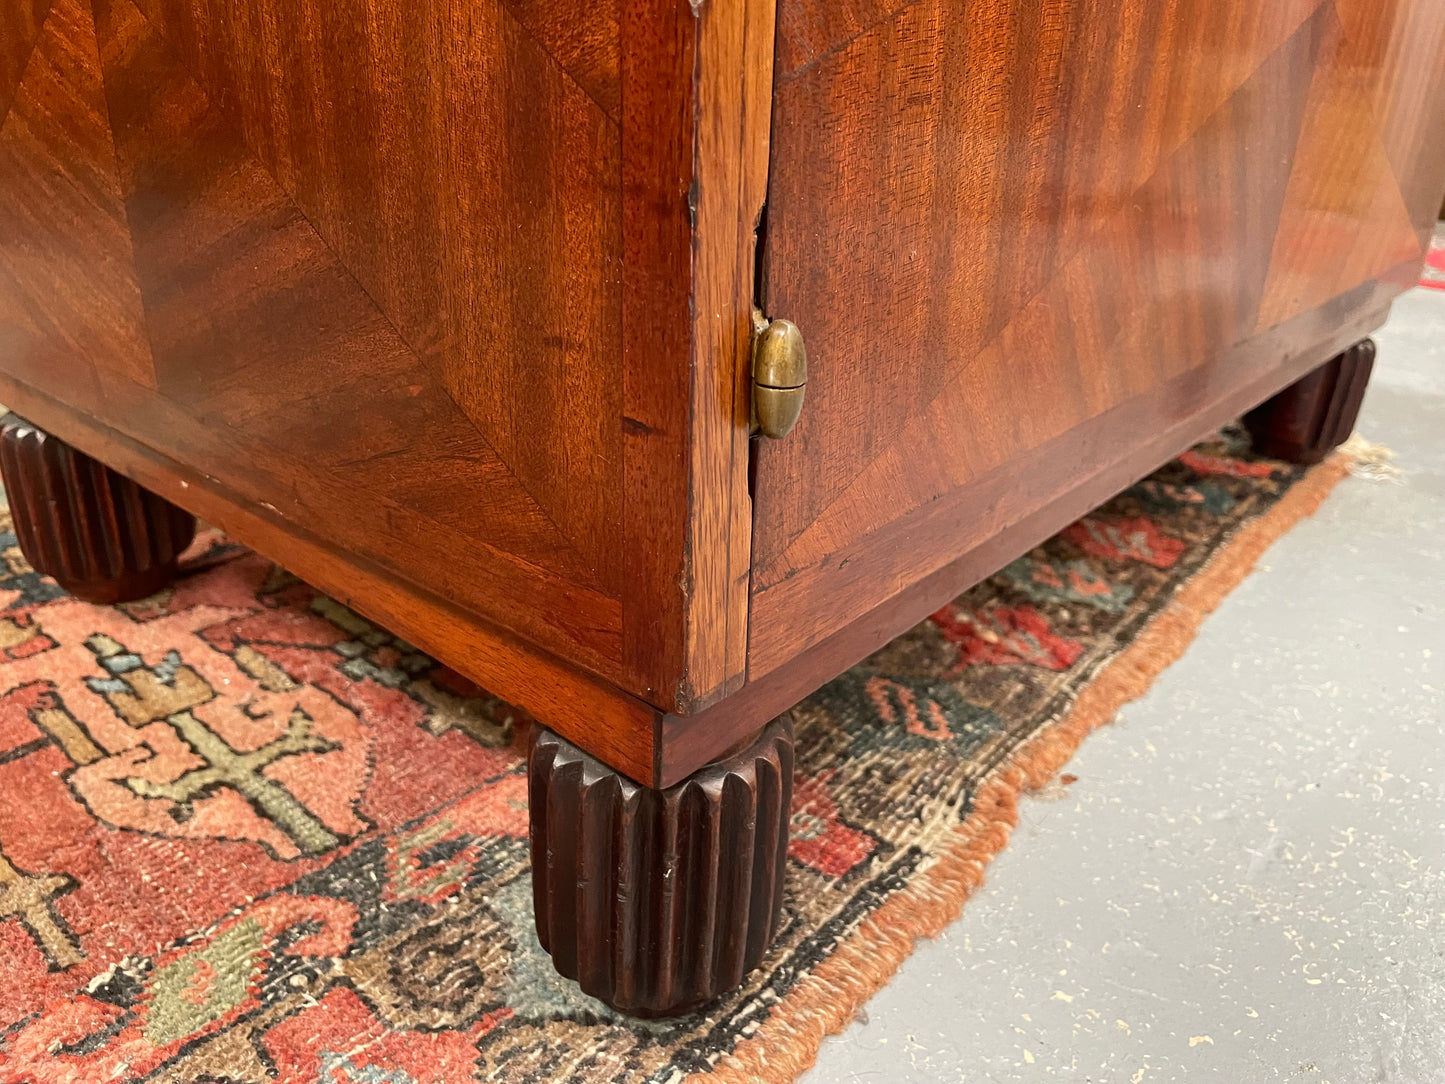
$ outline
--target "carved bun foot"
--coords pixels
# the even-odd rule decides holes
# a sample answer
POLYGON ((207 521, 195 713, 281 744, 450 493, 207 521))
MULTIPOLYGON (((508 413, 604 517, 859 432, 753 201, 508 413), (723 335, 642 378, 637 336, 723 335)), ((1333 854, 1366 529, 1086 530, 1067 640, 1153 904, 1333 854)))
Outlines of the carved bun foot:
POLYGON ((67 592, 85 601, 107 604, 143 598, 165 587, 174 578, 178 557, 195 536, 195 517, 12 413, 0 418, 0 467, 20 549, 34 569, 55 579, 67 592))
POLYGON ((638 786, 551 732, 539 730, 529 760, 531 838, 537 936, 560 972, 615 1009, 642 1017, 683 1014, 736 987, 762 959, 778 928, 783 895, 793 757, 792 720, 785 716, 773 721, 745 748, 663 791, 638 786))
POLYGON ((1302 464, 1312 464, 1322 461, 1333 448, 1345 441, 1353 430, 1373 366, 1376 350, 1374 341, 1366 339, 1328 361, 1245 416, 1244 421, 1252 436, 1255 450, 1265 456, 1302 464))

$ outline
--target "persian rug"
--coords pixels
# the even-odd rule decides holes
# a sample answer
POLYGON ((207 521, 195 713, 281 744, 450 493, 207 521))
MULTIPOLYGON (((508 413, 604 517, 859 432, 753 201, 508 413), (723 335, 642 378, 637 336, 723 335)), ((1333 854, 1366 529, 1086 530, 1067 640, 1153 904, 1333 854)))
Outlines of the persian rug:
POLYGON ((788 892, 782 931, 765 965, 736 993, 692 1017, 644 1023, 620 1017, 557 976, 533 935, 526 833, 525 718, 393 636, 214 532, 202 532, 175 587, 138 603, 103 609, 74 601, 27 567, 8 532, 0 544, 0 1082, 23 1084, 153 1081, 240 1084, 450 1084, 462 1081, 790 1081, 811 1063, 823 1036, 844 1026, 912 948, 952 920, 1010 834, 1021 792, 1050 782, 1078 743, 1181 652, 1200 621, 1278 535, 1312 510, 1347 469, 1339 456, 1310 471, 1252 457, 1230 429, 1181 457, 965 594, 800 705, 788 892))

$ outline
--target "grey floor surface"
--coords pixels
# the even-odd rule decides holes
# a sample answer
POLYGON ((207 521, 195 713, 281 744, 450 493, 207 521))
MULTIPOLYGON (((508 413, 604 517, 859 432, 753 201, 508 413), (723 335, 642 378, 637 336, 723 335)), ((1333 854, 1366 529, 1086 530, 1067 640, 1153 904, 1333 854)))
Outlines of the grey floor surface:
POLYGON ((804 1084, 1043 1081, 1143 1084, 1172 1081, 1445 1084, 1445 529, 1445 292, 1418 290, 1402 298, 1378 340, 1381 354, 1360 421, 1361 434, 1396 451, 1399 478, 1345 480, 1317 514, 1275 544, 1256 571, 1210 618, 1182 660, 1087 743, 1066 770, 1080 777, 1058 801, 1028 800, 1011 846, 990 866, 988 883, 938 941, 924 942, 846 1034, 829 1039, 804 1084))

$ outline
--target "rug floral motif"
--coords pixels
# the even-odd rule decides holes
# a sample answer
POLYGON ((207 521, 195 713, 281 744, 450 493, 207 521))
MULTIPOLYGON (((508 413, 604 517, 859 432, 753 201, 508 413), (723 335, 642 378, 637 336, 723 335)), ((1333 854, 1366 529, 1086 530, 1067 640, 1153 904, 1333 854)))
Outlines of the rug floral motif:
MULTIPOLYGON (((693 1017, 646 1023, 621 1018, 556 975, 532 932, 522 741, 527 719, 411 647, 215 532, 202 532, 175 587, 138 603, 106 608, 74 601, 27 567, 4 520, 0 551, 0 1083, 169 1081, 407 1084, 466 1081, 676 1081, 696 1073, 767 1063, 768 1043, 792 1028, 805 989, 884 907, 929 882, 999 768, 1066 714, 1102 672, 1240 532, 1283 500, 1305 475, 1291 466, 1251 457, 1232 429, 1186 454, 959 598, 800 705, 788 893, 782 931, 766 964, 736 993, 693 1017)), ((788 1080, 818 1041, 790 1037, 794 1068, 755 1077, 788 1080)))

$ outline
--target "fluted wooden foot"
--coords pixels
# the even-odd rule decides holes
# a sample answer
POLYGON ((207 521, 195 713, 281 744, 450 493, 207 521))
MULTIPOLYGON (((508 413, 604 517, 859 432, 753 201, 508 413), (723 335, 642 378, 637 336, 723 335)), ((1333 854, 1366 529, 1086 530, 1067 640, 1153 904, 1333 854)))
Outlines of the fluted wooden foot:
POLYGON ((786 715, 769 724, 747 747, 662 791, 639 786, 549 731, 538 732, 530 754, 530 809, 534 896, 538 937, 561 973, 616 1009, 644 1017, 686 1013, 737 986, 761 961, 778 927, 783 895, 793 757, 792 723, 786 715))
POLYGON ((1335 447, 1346 440, 1354 429, 1376 354, 1374 341, 1366 339, 1328 361, 1245 416, 1244 421, 1251 434, 1255 450, 1265 456, 1303 464, 1319 463, 1335 447))
POLYGON ((164 588, 174 578, 178 557, 195 536, 195 517, 12 413, 0 418, 0 467, 20 549, 34 569, 55 579, 67 592, 86 601, 108 604, 142 598, 164 588))

